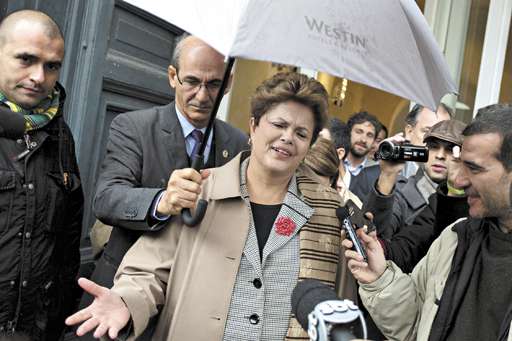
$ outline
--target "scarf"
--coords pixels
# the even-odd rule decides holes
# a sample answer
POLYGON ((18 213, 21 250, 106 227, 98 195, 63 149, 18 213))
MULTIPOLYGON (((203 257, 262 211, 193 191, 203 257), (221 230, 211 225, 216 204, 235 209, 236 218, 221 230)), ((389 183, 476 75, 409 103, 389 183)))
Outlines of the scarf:
POLYGON ((23 114, 25 132, 33 131, 41 128, 48 124, 56 115, 58 113, 60 101, 60 92, 56 86, 49 95, 38 104, 38 106, 30 110, 25 109, 13 102, 8 100, 6 96, 0 90, 0 102, 8 106, 11 111, 23 114))
MULTIPOLYGON (((297 175, 297 186, 305 202, 316 210, 299 232, 300 257, 299 280, 310 279, 317 279, 334 288, 342 283, 336 283, 339 278, 338 268, 339 256, 341 245, 341 236, 340 223, 335 213, 335 209, 341 205, 341 199, 335 190, 324 187, 320 185, 308 175, 304 168, 299 168, 297 175)), ((309 340, 308 334, 302 328, 293 315, 290 320, 286 341, 309 340)))

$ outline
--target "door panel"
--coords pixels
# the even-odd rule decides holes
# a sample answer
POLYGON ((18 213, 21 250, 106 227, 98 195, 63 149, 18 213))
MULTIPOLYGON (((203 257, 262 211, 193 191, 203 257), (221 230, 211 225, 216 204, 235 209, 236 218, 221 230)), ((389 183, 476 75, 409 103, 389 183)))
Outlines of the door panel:
POLYGON ((73 132, 76 142, 76 148, 86 199, 85 213, 82 236, 82 261, 90 260, 90 253, 88 232, 95 220, 91 207, 92 199, 106 145, 110 123, 115 116, 124 112, 168 103, 174 96, 167 79, 167 69, 177 36, 182 33, 179 29, 139 9, 120 0, 3 0, 0 5, 0 16, 22 9, 38 9, 50 15, 60 26, 66 40, 66 54, 60 80, 67 92, 65 117, 73 132))

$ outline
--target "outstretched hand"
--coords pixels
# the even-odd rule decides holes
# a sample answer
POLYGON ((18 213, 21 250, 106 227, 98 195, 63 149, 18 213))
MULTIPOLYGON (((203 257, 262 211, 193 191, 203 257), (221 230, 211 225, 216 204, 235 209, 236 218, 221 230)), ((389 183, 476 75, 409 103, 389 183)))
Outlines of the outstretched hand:
POLYGON ((364 261, 363 257, 353 250, 351 250, 353 243, 348 239, 342 240, 342 245, 346 247, 345 256, 348 261, 348 266, 353 275, 359 282, 364 284, 371 283, 378 279, 384 272, 386 268, 386 262, 383 249, 377 238, 375 230, 367 235, 363 228, 359 228, 356 232, 361 242, 365 248, 368 259, 368 263, 364 261))
POLYGON ((98 285, 90 280, 84 278, 80 278, 77 283, 87 292, 95 297, 92 304, 67 318, 65 322, 68 326, 82 323, 75 333, 79 336, 84 335, 95 328, 94 337, 99 338, 108 332, 108 336, 112 339, 116 338, 120 330, 126 326, 130 319, 130 312, 120 296, 109 289, 98 285))

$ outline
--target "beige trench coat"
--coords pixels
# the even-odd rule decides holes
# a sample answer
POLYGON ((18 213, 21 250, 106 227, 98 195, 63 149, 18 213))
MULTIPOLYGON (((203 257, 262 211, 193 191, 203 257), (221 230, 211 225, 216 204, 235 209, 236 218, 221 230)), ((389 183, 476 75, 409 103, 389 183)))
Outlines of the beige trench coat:
MULTIPOLYGON (((438 306, 435 302, 440 300, 452 265, 452 260, 459 241, 456 232, 452 231, 452 227, 467 218, 462 218, 447 227, 431 246, 427 254, 414 269, 410 275, 404 273, 392 262, 388 260, 388 268, 379 279, 369 284, 362 284, 359 290, 362 300, 375 322, 389 339, 393 341, 428 341, 432 325, 438 310, 438 306)), ((512 333, 510 333, 507 340, 512 341, 512 333)))
POLYGON ((149 319, 161 310, 153 338, 155 340, 180 340, 209 341, 222 340, 232 293, 248 232, 250 212, 240 196, 240 155, 221 168, 213 169, 203 188, 201 196, 209 201, 207 213, 201 224, 195 227, 184 226, 179 217, 175 217, 168 226, 157 232, 143 235, 126 254, 117 272, 113 290, 123 298, 131 313, 133 325, 132 335, 139 336, 147 326, 149 319))

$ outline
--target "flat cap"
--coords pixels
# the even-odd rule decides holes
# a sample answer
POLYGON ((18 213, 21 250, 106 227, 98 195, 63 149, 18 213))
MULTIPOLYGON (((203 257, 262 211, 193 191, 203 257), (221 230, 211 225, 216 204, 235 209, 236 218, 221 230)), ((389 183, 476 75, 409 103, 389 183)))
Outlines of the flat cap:
POLYGON ((436 138, 442 140, 450 142, 462 147, 463 137, 462 133, 466 126, 466 124, 461 121, 454 119, 441 121, 432 126, 430 130, 425 134, 424 138, 424 142, 427 142, 428 139, 436 138))

